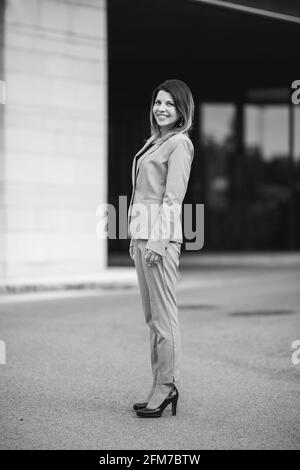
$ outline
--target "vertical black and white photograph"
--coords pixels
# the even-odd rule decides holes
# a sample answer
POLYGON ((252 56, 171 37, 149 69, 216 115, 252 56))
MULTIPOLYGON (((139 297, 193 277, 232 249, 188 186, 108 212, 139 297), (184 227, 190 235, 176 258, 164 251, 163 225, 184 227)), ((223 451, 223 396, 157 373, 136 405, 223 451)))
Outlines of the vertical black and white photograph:
POLYGON ((0 0, 0 450, 43 450, 96 451, 97 465, 133 469, 145 465, 200 464, 201 451, 300 450, 300 4, 298 0, 0 0))

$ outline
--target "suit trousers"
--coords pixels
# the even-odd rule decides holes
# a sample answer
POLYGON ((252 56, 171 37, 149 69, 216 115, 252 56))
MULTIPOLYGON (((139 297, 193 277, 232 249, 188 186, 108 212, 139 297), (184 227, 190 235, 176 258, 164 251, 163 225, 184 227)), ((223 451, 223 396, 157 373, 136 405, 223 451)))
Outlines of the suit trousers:
POLYGON ((164 257, 161 258, 159 262, 149 267, 145 260, 145 248, 148 240, 143 239, 134 239, 133 246, 134 260, 146 323, 150 329, 150 353, 153 381, 159 384, 174 383, 178 381, 179 377, 179 364, 181 352, 181 337, 176 297, 177 291, 177 284, 179 276, 179 261, 181 249, 181 244, 176 242, 170 242, 164 257))

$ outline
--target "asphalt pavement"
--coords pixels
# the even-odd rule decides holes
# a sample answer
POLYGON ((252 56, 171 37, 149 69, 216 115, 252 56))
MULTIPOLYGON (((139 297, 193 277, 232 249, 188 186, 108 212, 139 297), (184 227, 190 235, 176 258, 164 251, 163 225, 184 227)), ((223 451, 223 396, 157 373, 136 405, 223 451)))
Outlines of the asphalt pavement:
POLYGON ((16 295, 0 300, 0 339, 6 347, 6 364, 0 364, 0 449, 7 449, 199 449, 300 449, 300 365, 292 362, 292 343, 300 338, 300 268, 283 266, 279 268, 245 268, 189 270, 182 272, 178 290, 179 315, 182 333, 182 353, 177 416, 172 418, 170 406, 159 419, 140 419, 131 410, 132 404, 145 396, 151 384, 149 332, 144 320, 140 296, 137 287, 16 295))

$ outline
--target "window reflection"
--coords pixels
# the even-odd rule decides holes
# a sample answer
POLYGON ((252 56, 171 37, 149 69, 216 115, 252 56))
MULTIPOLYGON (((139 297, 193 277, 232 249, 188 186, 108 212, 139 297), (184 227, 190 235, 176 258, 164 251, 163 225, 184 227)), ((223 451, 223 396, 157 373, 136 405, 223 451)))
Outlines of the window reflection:
POLYGON ((205 238, 206 242, 205 247, 209 249, 231 249, 235 246, 238 246, 235 235, 236 227, 233 223, 234 220, 235 206, 232 202, 234 198, 234 191, 232 185, 233 161, 233 157, 235 142, 235 107, 231 104, 203 104, 201 109, 202 135, 202 150, 204 158, 205 184, 205 208, 206 206, 205 238))
POLYGON ((229 203, 230 178, 230 152, 232 148, 232 133, 234 121, 234 116, 235 110, 233 105, 227 104, 223 105, 215 104, 207 104, 202 107, 203 129, 202 139, 205 151, 206 159, 206 203, 208 203, 211 209, 223 209, 227 207, 229 203))
POLYGON ((288 246, 289 228, 289 211, 291 194, 290 187, 290 164, 289 141, 289 109, 287 105, 274 106, 270 105, 264 105, 256 106, 250 105, 245 107, 245 143, 247 186, 247 235, 248 245, 257 249, 283 249, 288 246))
POLYGON ((248 150, 258 149, 263 160, 268 161, 278 157, 287 157, 289 152, 288 143, 288 106, 256 106, 250 105, 246 107, 246 123, 245 142, 248 150))
POLYGON ((294 187, 294 195, 293 206, 295 225, 295 241, 294 239, 295 248, 299 250, 300 248, 300 105, 293 107, 295 120, 294 125, 294 146, 295 144, 294 153, 294 179, 293 183, 294 187))
POLYGON ((295 141, 295 159, 298 163, 300 160, 300 106, 294 106, 295 123, 294 127, 295 141))
POLYGON ((291 148, 290 136, 291 110, 289 104, 251 104, 237 105, 229 103, 226 104, 201 104, 201 135, 203 163, 203 169, 205 173, 205 197, 206 219, 205 232, 206 248, 216 250, 283 250, 300 249, 300 107, 294 107, 294 148, 291 148))

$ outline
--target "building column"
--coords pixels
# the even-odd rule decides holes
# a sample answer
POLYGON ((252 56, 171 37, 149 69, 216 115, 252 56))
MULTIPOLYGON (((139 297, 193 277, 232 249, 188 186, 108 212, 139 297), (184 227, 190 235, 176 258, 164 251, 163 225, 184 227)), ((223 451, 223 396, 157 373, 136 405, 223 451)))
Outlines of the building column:
POLYGON ((0 240, 0 251, 4 253, 0 260, 0 276, 5 280, 17 278, 42 278, 60 276, 96 274, 107 266, 107 240, 96 240, 96 210, 98 205, 107 201, 107 55, 106 0, 83 0, 79 2, 39 0, 6 0, 4 12, 4 77, 7 92, 6 103, 2 108, 4 122, 0 147, 1 186, 0 191, 0 220, 4 235, 0 240))

